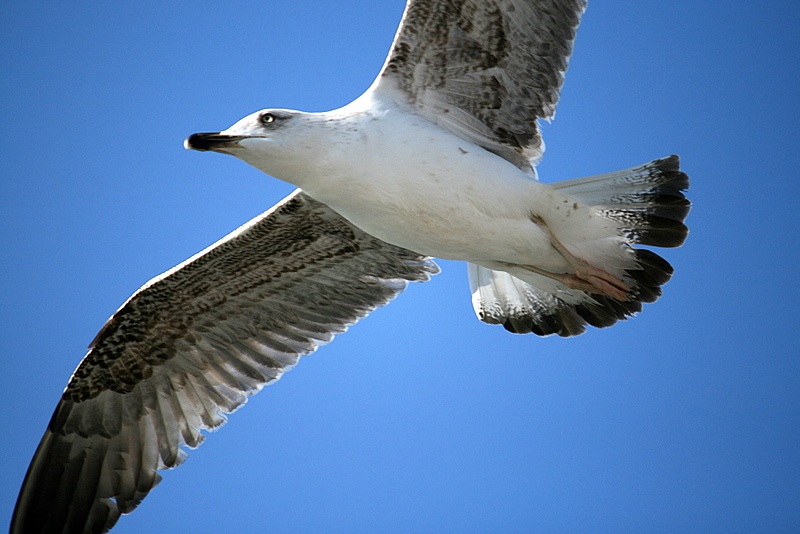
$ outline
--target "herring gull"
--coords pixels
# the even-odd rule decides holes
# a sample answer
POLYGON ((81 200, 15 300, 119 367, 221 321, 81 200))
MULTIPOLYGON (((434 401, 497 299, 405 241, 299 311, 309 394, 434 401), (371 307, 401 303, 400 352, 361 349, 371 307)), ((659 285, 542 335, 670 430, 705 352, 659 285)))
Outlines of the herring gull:
POLYGON ((656 301, 673 268, 656 253, 633 245, 677 247, 686 239, 687 179, 675 155, 621 171, 549 184, 538 182, 535 167, 545 150, 536 120, 552 118, 586 0, 409 0, 390 53, 377 78, 364 94, 343 108, 319 114, 272 108, 251 114, 224 131, 189 135, 186 148, 229 154, 300 188, 271 209, 202 252, 144 285, 103 326, 69 381, 27 472, 12 520, 11 532, 105 532, 124 514, 133 511, 161 478, 157 471, 177 466, 204 438, 203 431, 220 427, 227 415, 309 353, 400 293, 410 282, 427 280, 439 270, 432 257, 467 261, 474 308, 479 319, 517 333, 575 336, 590 326, 606 327, 641 310, 642 303, 656 301))

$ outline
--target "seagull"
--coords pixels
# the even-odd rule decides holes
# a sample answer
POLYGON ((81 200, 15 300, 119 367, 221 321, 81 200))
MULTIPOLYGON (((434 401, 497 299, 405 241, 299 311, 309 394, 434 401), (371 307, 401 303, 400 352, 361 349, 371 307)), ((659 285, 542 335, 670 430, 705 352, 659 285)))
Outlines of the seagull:
POLYGON ((114 313, 97 335, 67 384, 28 470, 15 509, 10 532, 108 532, 122 515, 133 511, 161 479, 158 471, 175 467, 204 440, 204 431, 217 428, 250 396, 277 379, 309 353, 403 291, 409 282, 424 282, 439 270, 432 257, 467 261, 474 310, 480 320, 522 334, 572 336, 628 318, 659 297, 673 270, 669 263, 643 246, 678 247, 687 236, 688 182, 675 155, 616 172, 546 184, 538 181, 535 168, 545 151, 537 119, 552 119, 586 0, 409 0, 388 57, 376 79, 366 92, 343 108, 321 113, 269 108, 247 116, 223 131, 189 135, 185 148, 228 154, 299 188, 278 204, 203 251, 145 284, 114 313))

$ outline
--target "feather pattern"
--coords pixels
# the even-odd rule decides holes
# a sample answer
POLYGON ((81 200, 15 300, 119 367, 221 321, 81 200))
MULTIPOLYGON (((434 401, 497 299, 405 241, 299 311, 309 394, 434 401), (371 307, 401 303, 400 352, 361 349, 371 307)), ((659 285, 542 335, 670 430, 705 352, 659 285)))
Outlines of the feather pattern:
POLYGON ((567 193, 577 200, 593 207, 600 216, 614 223, 630 257, 622 274, 632 287, 631 300, 622 302, 605 296, 568 288, 551 278, 533 273, 517 273, 526 279, 484 265, 468 264, 474 309, 479 319, 490 324, 500 324, 513 333, 557 334, 566 337, 584 333, 586 325, 608 327, 641 311, 642 304, 656 301, 661 294, 661 286, 670 279, 673 269, 667 261, 651 251, 632 247, 637 244, 671 247, 680 246, 689 234, 683 222, 691 207, 683 192, 688 186, 688 176, 679 170, 679 158, 673 155, 629 169, 551 184, 554 189, 567 193))
POLYGON ((69 381, 30 466, 17 505, 11 532, 102 532, 112 527, 122 513, 130 513, 162 478, 156 471, 180 465, 187 455, 183 447, 196 448, 204 439, 202 431, 217 428, 252 395, 294 366, 300 357, 310 353, 377 307, 389 302, 411 281, 425 281, 439 269, 429 258, 382 242, 357 229, 326 206, 298 191, 265 213, 191 259, 148 283, 128 300, 106 323, 69 381))
POLYGON ((535 119, 553 118, 581 15, 586 7, 586 0, 409 0, 388 58, 378 79, 378 89, 396 86, 420 114, 436 124, 501 156, 531 173, 531 160, 539 161, 545 148, 535 119))
POLYGON ((265 109, 241 120, 223 132, 193 134, 185 147, 227 153, 303 188, 213 246, 144 285, 103 326, 68 383, 26 475, 11 525, 11 532, 103 532, 138 505, 161 479, 158 471, 182 464, 187 454, 253 394, 279 378, 299 360, 402 291, 410 281, 425 281, 439 269, 424 253, 468 261, 474 308, 480 319, 518 333, 575 336, 590 326, 606 327, 641 310, 642 303, 656 301, 673 268, 657 254, 633 245, 679 246, 686 237, 687 180, 674 156, 622 171, 549 185, 533 182, 544 147, 536 120, 553 118, 585 0, 410 0, 385 65, 371 88, 350 106, 324 114, 265 109))

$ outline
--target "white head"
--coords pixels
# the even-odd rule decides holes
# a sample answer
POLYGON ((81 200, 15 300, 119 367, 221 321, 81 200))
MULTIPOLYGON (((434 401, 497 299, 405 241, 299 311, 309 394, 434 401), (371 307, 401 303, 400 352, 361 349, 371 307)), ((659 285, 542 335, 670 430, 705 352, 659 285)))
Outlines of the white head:
POLYGON ((186 149, 202 151, 212 151, 232 155, 272 176, 299 186, 309 179, 319 176, 318 162, 320 144, 320 137, 326 129, 324 125, 331 120, 322 113, 306 113, 292 110, 278 109, 267 109, 252 114, 240 120, 224 131, 192 134, 183 142, 186 149))

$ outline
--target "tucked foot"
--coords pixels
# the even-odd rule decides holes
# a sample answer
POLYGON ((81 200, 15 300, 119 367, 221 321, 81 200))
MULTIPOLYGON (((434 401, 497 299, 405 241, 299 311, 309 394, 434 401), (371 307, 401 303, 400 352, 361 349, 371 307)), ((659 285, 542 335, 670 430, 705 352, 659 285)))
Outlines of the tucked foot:
POLYGON ((631 289, 624 281, 608 272, 592 265, 584 260, 573 255, 555 236, 542 219, 536 217, 532 220, 548 233, 552 245, 567 261, 574 269, 574 274, 566 273, 554 273, 529 265, 522 265, 523 268, 554 279, 570 288, 610 297, 623 302, 631 300, 630 293, 631 289))
POLYGON ((588 289, 587 291, 608 296, 620 301, 626 301, 630 300, 630 287, 620 279, 579 259, 575 258, 578 261, 583 263, 583 265, 573 265, 577 272, 573 275, 580 282, 588 283, 593 289, 588 289))
POLYGON ((606 272, 587 264, 580 269, 576 269, 576 274, 551 272, 531 265, 520 265, 519 267, 556 280, 569 288, 610 297, 623 302, 631 300, 629 295, 630 289, 623 281, 606 272))

